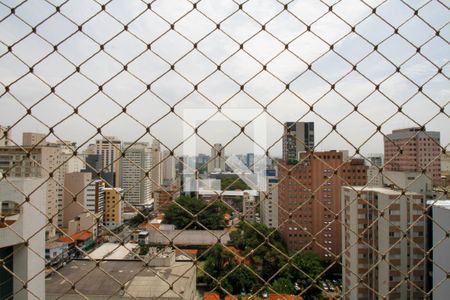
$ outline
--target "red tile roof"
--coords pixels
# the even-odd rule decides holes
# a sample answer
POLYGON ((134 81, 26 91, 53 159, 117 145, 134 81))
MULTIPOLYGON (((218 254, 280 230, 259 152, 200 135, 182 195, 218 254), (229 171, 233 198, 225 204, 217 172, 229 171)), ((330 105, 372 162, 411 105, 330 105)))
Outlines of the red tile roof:
POLYGON ((220 300, 220 295, 217 293, 205 293, 203 299, 206 300, 220 300))
POLYGON ((139 227, 142 229, 158 229, 160 228, 160 224, 158 223, 146 223, 142 225, 139 227))
POLYGON ((198 254, 198 250, 194 249, 176 249, 176 254, 185 254, 196 255, 198 254))
POLYGON ((83 231, 81 231, 74 234, 69 237, 65 236, 59 238, 58 240, 69 244, 73 243, 76 241, 85 241, 91 238, 92 238, 93 234, 92 232, 85 230, 83 231))

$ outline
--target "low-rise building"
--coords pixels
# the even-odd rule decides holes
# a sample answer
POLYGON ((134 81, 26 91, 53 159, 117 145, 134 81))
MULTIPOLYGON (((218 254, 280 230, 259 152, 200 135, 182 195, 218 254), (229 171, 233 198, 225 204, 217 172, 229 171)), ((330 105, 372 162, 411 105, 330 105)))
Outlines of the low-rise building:
POLYGON ((68 230, 67 234, 72 235, 78 232, 85 231, 89 231, 93 233, 93 238, 96 239, 98 232, 98 226, 97 219, 95 215, 91 213, 83 213, 74 218, 73 220, 69 221, 68 226, 68 230))
MULTIPOLYGON (((46 283, 46 299, 78 299, 81 294, 88 299, 121 299, 125 298, 154 300, 159 299, 169 300, 182 299, 191 300, 196 299, 196 269, 191 261, 177 261, 169 259, 158 260, 153 257, 152 263, 140 260, 104 260, 96 267, 97 262, 90 260, 74 260, 50 276, 46 283)), ((174 255, 165 252, 161 255, 174 255)))
POLYGON ((61 265, 68 259, 69 255, 69 248, 67 243, 60 241, 47 241, 45 245, 45 255, 46 263, 52 266, 57 267, 61 265))
POLYGON ((92 232, 84 230, 84 231, 78 232, 72 235, 68 236, 62 236, 57 240, 63 242, 68 245, 68 253, 70 258, 75 258, 92 249, 95 245, 95 241, 94 241, 92 232))
POLYGON ((123 219, 122 215, 123 213, 123 203, 121 197, 122 189, 118 188, 104 188, 104 194, 105 208, 104 212, 103 223, 107 228, 112 229, 116 228, 122 225, 123 219))

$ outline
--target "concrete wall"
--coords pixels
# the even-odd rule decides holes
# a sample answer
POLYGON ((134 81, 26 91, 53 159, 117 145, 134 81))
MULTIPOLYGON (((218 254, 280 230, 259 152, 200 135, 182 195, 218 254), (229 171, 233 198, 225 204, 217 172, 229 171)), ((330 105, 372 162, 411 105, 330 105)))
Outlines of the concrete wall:
POLYGON ((45 267, 45 240, 46 208, 47 188, 46 184, 41 185, 43 179, 29 178, 8 178, 8 181, 4 180, 0 181, 0 201, 10 201, 15 202, 21 205, 20 215, 16 222, 9 227, 0 229, 0 248, 14 246, 13 271, 17 277, 13 277, 13 289, 16 294, 14 299, 24 300, 33 299, 45 299, 45 287, 44 274, 42 271, 45 267), (24 194, 29 197, 30 201, 26 203, 24 194), (23 282, 27 282, 27 289, 23 289, 23 282), (27 247, 23 242, 28 241, 27 247))

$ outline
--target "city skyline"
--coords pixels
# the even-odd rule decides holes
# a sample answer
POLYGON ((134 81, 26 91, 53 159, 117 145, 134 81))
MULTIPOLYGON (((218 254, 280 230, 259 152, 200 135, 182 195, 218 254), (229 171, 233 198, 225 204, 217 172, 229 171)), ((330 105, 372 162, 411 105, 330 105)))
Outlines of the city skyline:
POLYGON ((450 10, 443 0, 56 0, 0 0, 0 300, 111 298, 215 300, 253 299, 284 300, 340 299, 344 300, 409 299, 440 299, 450 294, 450 199, 450 84, 450 10))
MULTIPOLYGON (((442 12, 439 2, 420 10, 420 16, 431 25, 410 16, 414 13, 401 2, 372 3, 380 17, 369 16, 372 10, 366 5, 334 5, 333 12, 343 16, 344 22, 329 13, 311 26, 314 36, 305 27, 327 9, 326 4, 307 1, 289 3, 289 11, 283 11, 280 3, 265 1, 258 10, 250 2, 241 8, 257 15, 256 22, 240 11, 225 21, 225 17, 239 8, 236 3, 216 3, 212 6, 203 0, 197 9, 204 14, 210 14, 215 22, 224 21, 219 31, 213 23, 196 10, 190 11, 190 2, 171 8, 157 0, 150 12, 142 1, 127 4, 115 2, 107 7, 120 21, 113 20, 105 12, 84 23, 102 9, 97 3, 84 7, 75 1, 62 6, 61 12, 74 19, 74 24, 57 14, 40 26, 36 34, 26 38, 12 48, 16 56, 31 66, 44 58, 32 71, 10 53, 3 54, 0 63, 1 120, 4 125, 14 125, 13 131, 49 132, 42 122, 53 127, 54 132, 64 140, 70 139, 80 144, 94 137, 98 127, 116 118, 101 129, 104 135, 117 135, 124 140, 134 141, 146 132, 146 128, 156 122, 150 132, 162 143, 173 149, 183 137, 183 123, 175 114, 182 116, 184 109, 215 108, 227 101, 223 108, 252 108, 271 115, 268 135, 274 140, 281 138, 284 122, 291 121, 315 122, 317 134, 316 144, 319 150, 350 148, 347 142, 331 129, 339 120, 336 130, 358 147, 383 123, 381 130, 385 135, 394 129, 426 125, 428 130, 442 131, 442 144, 445 148, 450 142, 448 127, 448 99, 450 92, 444 72, 448 59, 448 44, 433 31, 445 25, 449 15, 442 12), (162 38, 157 37, 170 27, 160 16, 173 21, 187 12, 186 22, 176 22, 176 33, 170 31, 162 38), (120 22, 127 23, 130 33, 119 34, 120 22), (401 27, 397 34, 379 18, 401 27), (267 22, 266 31, 258 32, 258 22, 267 22), (108 39, 117 35, 98 54, 91 58, 108 39), (179 34, 199 44, 196 49, 179 34), (27 114, 25 107, 32 108, 32 116, 21 118, 27 114), (53 52, 48 43, 58 44, 57 52, 53 52), (357 25, 355 34, 345 22, 357 25), (196 26, 188 26, 191 18, 196 18, 196 26), (83 24, 83 33, 77 31, 76 24, 83 24), (370 48, 381 42, 377 49, 384 57, 370 48), (145 51, 146 43, 152 43, 152 49, 145 51), (129 116, 120 113, 125 105, 129 116), (282 43, 289 44, 288 49, 283 50, 282 43), (83 66, 76 72, 74 64, 83 66), (180 59, 182 53, 190 52, 187 56, 180 59), (419 54, 414 48, 422 45, 419 54), (335 45, 331 52, 327 44, 335 45), (126 71, 120 65, 129 64, 126 71), (172 71, 170 66, 175 63, 177 67, 172 71), (246 46, 239 51, 240 42, 246 46), (394 64, 402 66, 396 71, 394 64), (31 46, 35 51, 26 52, 31 46), (312 104, 316 110, 309 111, 312 104), (307 69, 312 61, 312 70, 307 69), (400 113, 397 106, 403 106, 400 113), (79 108, 75 115, 73 108, 79 108)), ((218 142, 225 144, 241 130, 230 122, 218 126, 207 122, 201 131, 210 144, 218 142)), ((36 5, 31 2, 17 9, 17 14, 32 25, 55 10, 50 4, 36 5)), ((9 18, 0 27, 0 33, 9 45, 32 30, 16 18, 9 18)), ((379 133, 363 146, 362 153, 381 153, 379 133)), ((245 153, 250 144, 243 137, 228 147, 227 152, 245 153)), ((281 140, 274 151, 276 156, 281 156, 281 140)), ((209 147, 201 145, 203 153, 208 153, 209 147)), ((421 7, 418 1, 412 7, 421 7)))

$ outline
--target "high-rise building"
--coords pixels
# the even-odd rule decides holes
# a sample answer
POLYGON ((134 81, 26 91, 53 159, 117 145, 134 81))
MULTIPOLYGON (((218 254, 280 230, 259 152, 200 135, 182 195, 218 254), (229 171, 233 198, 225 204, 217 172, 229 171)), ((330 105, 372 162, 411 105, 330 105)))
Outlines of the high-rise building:
POLYGON ((299 152, 309 151, 314 148, 314 122, 287 122, 284 124, 283 145, 283 160, 287 161, 290 160, 298 160, 298 156, 299 152))
POLYGON ((162 175, 162 171, 161 154, 160 143, 158 140, 154 139, 151 148, 152 154, 151 159, 152 157, 151 166, 151 173, 152 187, 152 191, 153 193, 161 188, 162 175))
POLYGON ((427 275, 426 286, 426 291, 432 293, 430 299, 447 299, 450 294, 450 279, 448 275, 450 272, 450 238, 448 233, 450 232, 450 200, 428 200, 427 204, 429 208, 425 234, 428 257, 426 264, 427 275))
POLYGON ((0 125, 0 147, 7 146, 11 144, 11 128, 8 126, 5 127, 0 125))
POLYGON ((278 189, 278 217, 279 229, 290 250, 307 249, 315 252, 323 258, 332 259, 341 252, 341 245, 340 234, 341 228, 339 220, 341 207, 340 198, 342 185, 365 185, 367 181, 367 167, 362 159, 354 159, 343 162, 343 152, 331 151, 325 152, 301 152, 299 163, 291 164, 281 161, 278 165, 278 178, 279 182, 278 189))
POLYGON ((170 155, 170 151, 163 151, 162 158, 163 161, 162 166, 162 183, 164 186, 168 186, 173 183, 176 179, 176 159, 175 157, 170 155))
POLYGON ((104 198, 105 204, 103 220, 103 224, 109 229, 113 229, 122 225, 123 205, 122 196, 122 189, 118 188, 104 188, 104 198))
POLYGON ((152 154, 151 149, 147 143, 124 143, 123 148, 125 155, 121 160, 120 169, 121 178, 120 185, 123 190, 123 200, 133 205, 145 203, 149 201, 151 197, 151 179, 149 172, 151 168, 151 156, 152 154))
POLYGON ((211 148, 211 153, 210 160, 208 163, 208 173, 211 173, 217 171, 225 171, 225 151, 221 144, 217 143, 211 148))
POLYGON ((266 171, 267 191, 260 192, 260 205, 261 223, 262 223, 270 228, 278 228, 278 177, 275 169, 270 169, 266 171))
POLYGON ((46 138, 46 134, 40 133, 28 132, 24 132, 22 136, 22 145, 25 146, 32 146, 39 145, 43 146, 47 144, 46 138))
POLYGON ((114 175, 114 181, 113 185, 114 187, 119 184, 120 180, 120 170, 121 148, 121 141, 116 138, 117 137, 106 137, 100 140, 96 140, 95 147, 96 154, 101 156, 103 162, 102 164, 102 168, 104 172, 112 172, 114 175))
POLYGON ((245 157, 245 164, 249 169, 253 170, 254 165, 255 161, 255 158, 254 153, 247 153, 245 157))
MULTIPOLYGON (((34 177, 47 179, 47 198, 46 207, 47 217, 51 220, 54 225, 62 225, 63 185, 64 187, 64 173, 61 166, 62 162, 61 149, 59 146, 53 144, 45 146, 14 146, 0 147, 0 172, 10 177, 34 177)), ((55 226, 48 225, 46 234, 47 238, 52 237, 56 234, 55 226)))
POLYGON ((447 183, 447 185, 450 185, 450 151, 446 151, 445 153, 442 153, 441 158, 441 175, 443 176, 447 183))
POLYGON ((100 179, 105 182, 105 184, 109 187, 113 187, 114 181, 114 173, 112 172, 107 172, 103 171, 103 166, 102 168, 103 162, 102 155, 94 154, 84 154, 85 156, 84 160, 85 162, 85 166, 86 168, 81 170, 81 172, 87 172, 91 173, 93 179, 100 179))
POLYGON ((414 171, 421 172, 425 170, 427 175, 432 179, 434 185, 439 185, 441 181, 440 174, 441 169, 440 162, 441 153, 440 142, 440 133, 432 131, 425 131, 420 128, 408 128, 395 130, 390 134, 386 135, 384 139, 385 163, 386 170, 401 171, 414 171))
POLYGON ((424 229, 425 217, 423 211, 425 206, 423 194, 408 192, 404 193, 398 189, 375 187, 345 186, 342 190, 342 200, 343 214, 341 219, 342 225, 342 245, 345 250, 342 255, 343 277, 343 291, 344 299, 385 299, 423 299, 423 294, 425 274, 424 261, 424 229))
POLYGON ((56 144, 57 145, 61 148, 61 154, 62 160, 65 164, 61 166, 63 169, 64 174, 69 173, 79 172, 83 169, 85 168, 84 162, 81 158, 80 156, 74 154, 75 150, 76 152, 77 147, 76 143, 68 141, 57 141, 56 144))
POLYGON ((67 227, 69 222, 81 214, 89 212, 96 215, 102 215, 104 210, 104 201, 102 193, 103 187, 100 180, 92 180, 92 176, 91 173, 75 172, 77 173, 69 173, 65 175, 64 184, 63 217, 63 226, 67 227))
POLYGON ((42 257, 45 252, 45 226, 47 219, 45 213, 46 207, 47 188, 43 178, 19 178, 9 177, 8 180, 0 180, 0 220, 0 260, 3 264, 0 268, 0 299, 45 299, 45 261, 42 257), (23 287, 26 282, 26 288, 23 287))

